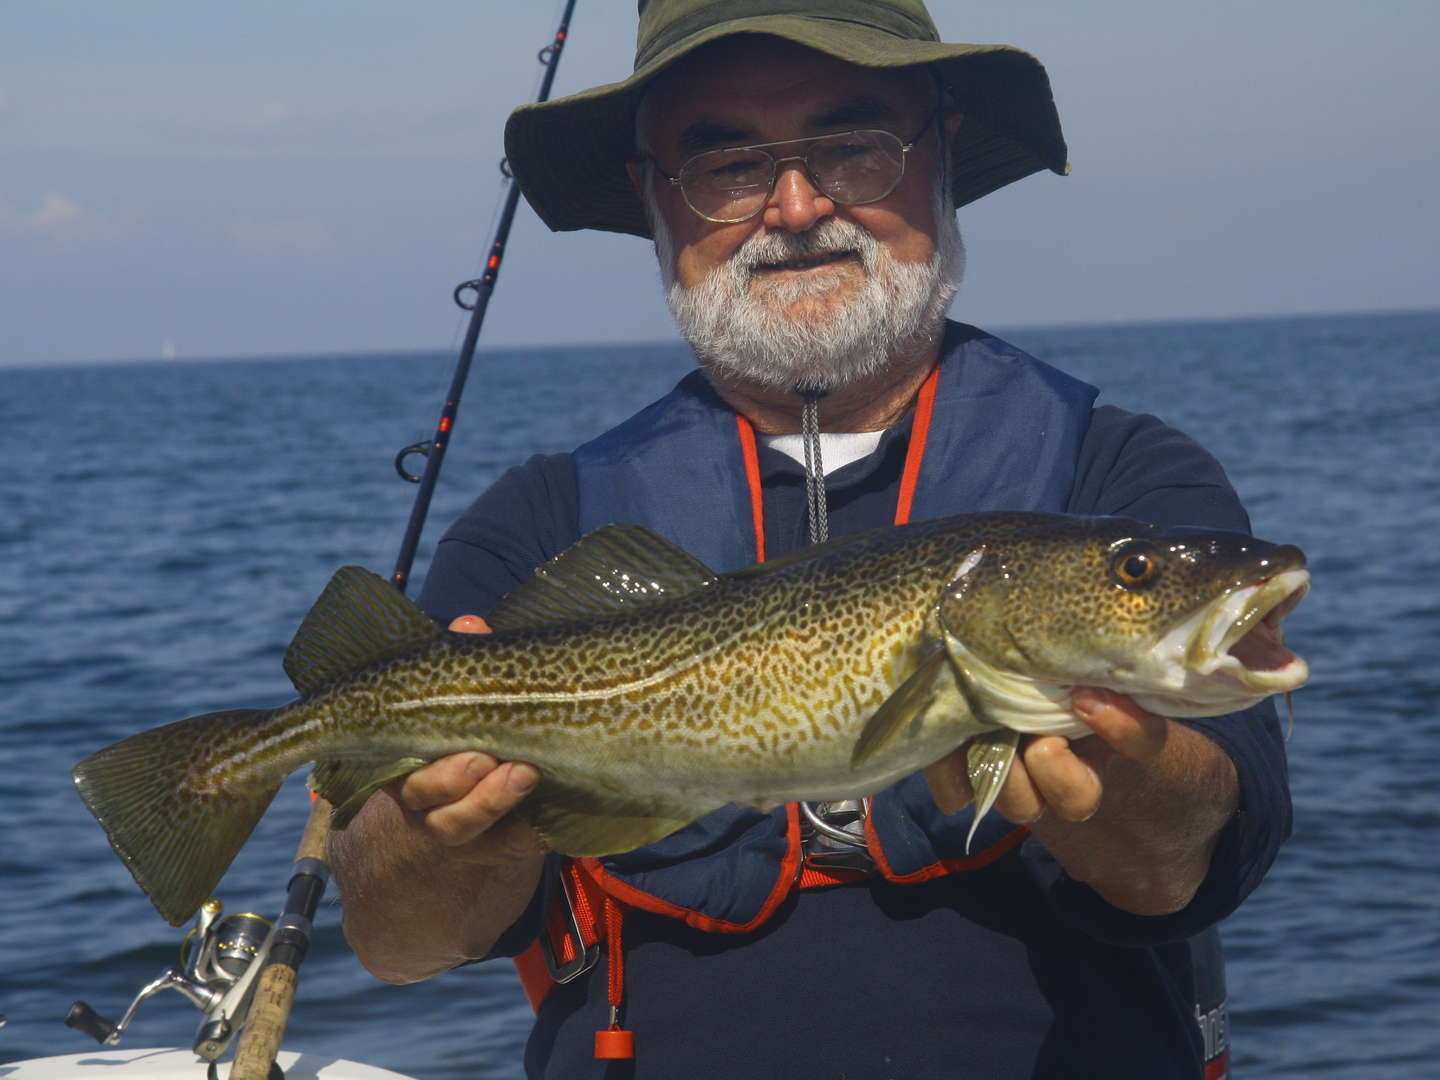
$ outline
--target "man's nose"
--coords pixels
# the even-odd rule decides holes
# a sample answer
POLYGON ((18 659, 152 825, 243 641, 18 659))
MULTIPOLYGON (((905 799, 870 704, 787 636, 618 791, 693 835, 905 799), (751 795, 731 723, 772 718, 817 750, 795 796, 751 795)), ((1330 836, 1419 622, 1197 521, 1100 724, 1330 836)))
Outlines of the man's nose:
POLYGON ((765 225, 770 228, 783 229, 796 233, 808 230, 821 220, 835 213, 836 204, 815 186, 801 157, 777 160, 777 176, 763 215, 765 225))

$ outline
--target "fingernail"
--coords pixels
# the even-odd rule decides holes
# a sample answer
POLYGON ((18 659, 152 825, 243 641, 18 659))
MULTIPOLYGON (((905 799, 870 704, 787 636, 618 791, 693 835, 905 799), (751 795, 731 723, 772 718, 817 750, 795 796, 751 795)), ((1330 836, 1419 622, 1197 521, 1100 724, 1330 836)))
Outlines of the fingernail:
POLYGON ((533 767, 525 764, 512 764, 507 779, 507 787, 513 792, 521 794, 528 793, 538 784, 539 774, 533 767))

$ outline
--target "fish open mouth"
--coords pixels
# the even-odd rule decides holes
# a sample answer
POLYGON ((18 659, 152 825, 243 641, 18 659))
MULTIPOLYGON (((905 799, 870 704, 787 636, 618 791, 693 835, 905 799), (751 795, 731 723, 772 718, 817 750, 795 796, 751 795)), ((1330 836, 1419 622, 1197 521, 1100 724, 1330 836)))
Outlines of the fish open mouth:
POLYGON ((1281 623, 1309 591, 1310 577, 1305 569, 1290 569, 1232 591, 1210 608, 1185 657, 1188 667, 1200 674, 1227 677, 1250 689, 1266 693, 1286 692, 1300 687, 1309 675, 1307 663, 1284 645, 1281 623))

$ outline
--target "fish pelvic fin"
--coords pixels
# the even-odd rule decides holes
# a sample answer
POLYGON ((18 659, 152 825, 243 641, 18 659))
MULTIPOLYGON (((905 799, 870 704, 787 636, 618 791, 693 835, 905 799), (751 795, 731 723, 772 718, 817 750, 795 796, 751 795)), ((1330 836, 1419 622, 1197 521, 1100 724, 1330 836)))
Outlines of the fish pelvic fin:
POLYGON ((271 718, 267 710, 237 710, 206 714, 130 736, 83 759, 72 772, 79 795, 106 832, 110 844, 163 917, 173 926, 183 925, 212 892, 283 783, 284 775, 261 783, 244 783, 238 771, 223 777, 203 763, 219 761, 226 743, 271 718))
POLYGON ((313 769, 308 782, 311 789, 332 804, 331 823, 333 828, 343 829, 350 823, 367 800, 380 788, 391 781, 407 774, 426 764, 428 759, 415 757, 378 761, 332 760, 319 763, 313 769))
POLYGON ((300 626, 283 660, 284 669, 299 692, 307 696, 372 664, 427 646, 442 638, 446 631, 385 579, 361 567, 347 566, 337 570, 300 626))
POLYGON ((973 820, 966 839, 967 856, 973 837, 983 817, 993 807, 1015 758, 1021 733, 1011 729, 1003 729, 976 737, 966 747, 967 773, 974 795, 973 820))

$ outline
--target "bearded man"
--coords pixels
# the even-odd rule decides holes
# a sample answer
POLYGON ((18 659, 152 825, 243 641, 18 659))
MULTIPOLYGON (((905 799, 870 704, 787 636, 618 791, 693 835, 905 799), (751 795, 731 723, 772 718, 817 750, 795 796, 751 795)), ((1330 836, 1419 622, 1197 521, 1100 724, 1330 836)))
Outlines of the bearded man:
MULTIPOLYGON (((1152 418, 1094 405, 1095 391, 973 327, 945 321, 964 263, 953 209, 1037 169, 1064 170, 1064 147, 1044 71, 1032 57, 1004 46, 942 45, 919 1, 642 0, 636 73, 626 81, 514 113, 506 137, 511 164, 527 197, 552 228, 601 228, 653 236, 668 300, 700 367, 666 397, 574 452, 532 459, 485 492, 440 543, 421 604, 458 630, 485 630, 480 614, 589 529, 620 519, 645 524, 718 570, 733 569, 825 537, 901 521, 985 509, 1041 509, 1246 530, 1247 520, 1217 463, 1191 441, 1152 418)), ((1115 693, 1077 690, 1073 707, 1094 738, 1031 737, 968 850, 970 791, 956 755, 864 802, 783 807, 770 813, 730 806, 640 851, 593 861, 548 855, 530 828, 510 815, 539 781, 533 766, 468 752, 437 761, 384 790, 331 845, 349 941, 370 971, 395 983, 426 978, 476 959, 515 957, 539 1015, 526 1057, 529 1076, 1201 1077, 1204 1052, 1196 1017, 1218 1006, 1197 999, 1195 945, 1256 886, 1290 827, 1284 758, 1273 708, 1184 723, 1152 715, 1115 693)))

